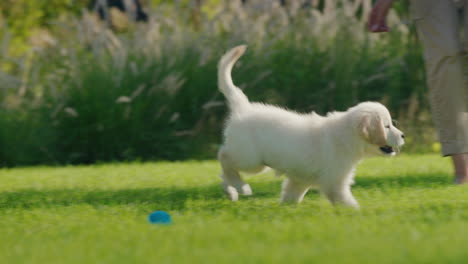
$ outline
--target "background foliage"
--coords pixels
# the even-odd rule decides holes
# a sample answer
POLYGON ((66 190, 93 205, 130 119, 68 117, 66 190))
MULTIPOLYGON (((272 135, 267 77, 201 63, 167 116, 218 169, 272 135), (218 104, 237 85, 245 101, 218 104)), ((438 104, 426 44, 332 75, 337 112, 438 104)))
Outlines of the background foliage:
POLYGON ((315 111, 322 114, 332 110, 343 110, 360 101, 379 100, 389 107, 408 136, 408 151, 427 151, 435 138, 427 126, 430 122, 425 96, 424 71, 419 46, 412 28, 393 11, 389 20, 394 29, 391 33, 382 35, 367 34, 365 24, 371 2, 366 0, 317 2, 317 6, 305 8, 292 4, 285 8, 252 0, 248 6, 242 6, 236 1, 208 1, 200 8, 189 1, 177 1, 173 4, 153 3, 148 24, 135 24, 118 15, 110 28, 85 9, 86 1, 55 0, 47 3, 39 1, 11 1, 1 5, 6 27, 1 31, 0 112, 0 164, 7 166, 43 163, 92 163, 97 161, 214 158, 227 108, 216 86, 216 65, 219 58, 228 48, 241 43, 249 44, 249 49, 234 71, 234 79, 251 99, 285 106, 302 112, 315 111), (19 22, 20 10, 24 10, 28 18, 19 22))

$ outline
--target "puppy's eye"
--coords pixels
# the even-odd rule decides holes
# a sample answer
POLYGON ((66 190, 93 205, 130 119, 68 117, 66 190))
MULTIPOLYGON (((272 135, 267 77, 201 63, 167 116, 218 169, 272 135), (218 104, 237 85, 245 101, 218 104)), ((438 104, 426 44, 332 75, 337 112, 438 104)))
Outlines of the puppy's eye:
POLYGON ((389 129, 390 127, 390 125, 387 125, 384 127, 389 129))

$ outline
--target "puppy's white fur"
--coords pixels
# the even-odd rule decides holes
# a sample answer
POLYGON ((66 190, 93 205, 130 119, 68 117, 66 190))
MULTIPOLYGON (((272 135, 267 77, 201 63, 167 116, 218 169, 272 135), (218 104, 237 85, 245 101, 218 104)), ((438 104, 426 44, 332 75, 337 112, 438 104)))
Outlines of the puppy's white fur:
POLYGON ((230 112, 224 133, 224 143, 219 151, 218 158, 222 166, 223 187, 229 199, 234 201, 238 200, 238 194, 251 195, 252 191, 249 185, 243 181, 239 173, 240 171, 256 173, 269 167, 287 176, 283 184, 281 202, 300 202, 311 186, 317 186, 326 197, 334 204, 342 204, 357 208, 358 204, 352 195, 350 187, 353 182, 355 166, 365 157, 382 154, 387 155, 394 155, 393 147, 397 149, 404 144, 403 133, 393 126, 389 112, 382 104, 374 102, 363 102, 343 112, 333 112, 324 117, 313 113, 301 114, 270 105, 250 102, 243 92, 232 83, 231 72, 234 64, 245 51, 247 46, 238 46, 227 52, 221 59, 218 66, 218 86, 228 101, 230 112))

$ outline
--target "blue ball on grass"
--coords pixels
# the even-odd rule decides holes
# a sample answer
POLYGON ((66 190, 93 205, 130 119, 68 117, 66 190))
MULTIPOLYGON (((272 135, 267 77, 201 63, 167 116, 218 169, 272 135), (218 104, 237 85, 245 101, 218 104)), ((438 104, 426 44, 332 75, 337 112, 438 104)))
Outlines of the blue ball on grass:
POLYGON ((153 224, 159 224, 166 225, 171 224, 172 220, 171 221, 171 217, 167 212, 163 211, 156 211, 149 214, 148 219, 149 222, 153 224))

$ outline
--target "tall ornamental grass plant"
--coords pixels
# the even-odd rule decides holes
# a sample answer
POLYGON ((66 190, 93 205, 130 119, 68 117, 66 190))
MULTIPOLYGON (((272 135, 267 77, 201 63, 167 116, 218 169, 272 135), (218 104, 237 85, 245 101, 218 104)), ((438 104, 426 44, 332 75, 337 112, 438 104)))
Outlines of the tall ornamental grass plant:
MULTIPOLYGON (((227 49, 239 44, 247 44, 249 49, 234 71, 234 80, 251 99, 284 106, 299 111, 315 111, 322 114, 331 110, 343 110, 363 100, 383 101, 402 122, 403 130, 420 133, 421 127, 407 124, 426 124, 428 120, 423 68, 419 48, 411 27, 407 25, 393 12, 389 18, 394 30, 386 35, 374 35, 366 33, 366 21, 371 1, 327 1, 325 6, 309 7, 294 4, 284 8, 276 4, 265 5, 253 0, 245 6, 236 1, 228 1, 209 10, 195 13, 190 8, 182 9, 167 5, 161 5, 151 12, 151 21, 146 24, 127 24, 125 29, 113 30, 85 11, 80 18, 58 21, 51 30, 52 34, 22 57, 10 57, 8 31, 2 33, 0 85, 0 164, 7 166, 43 163, 92 163, 97 161, 214 158, 226 110, 225 103, 216 86, 216 67, 218 59, 227 49)), ((418 135, 419 141, 409 135, 409 148, 418 151, 424 150, 427 142, 432 140, 432 134, 418 135)))

